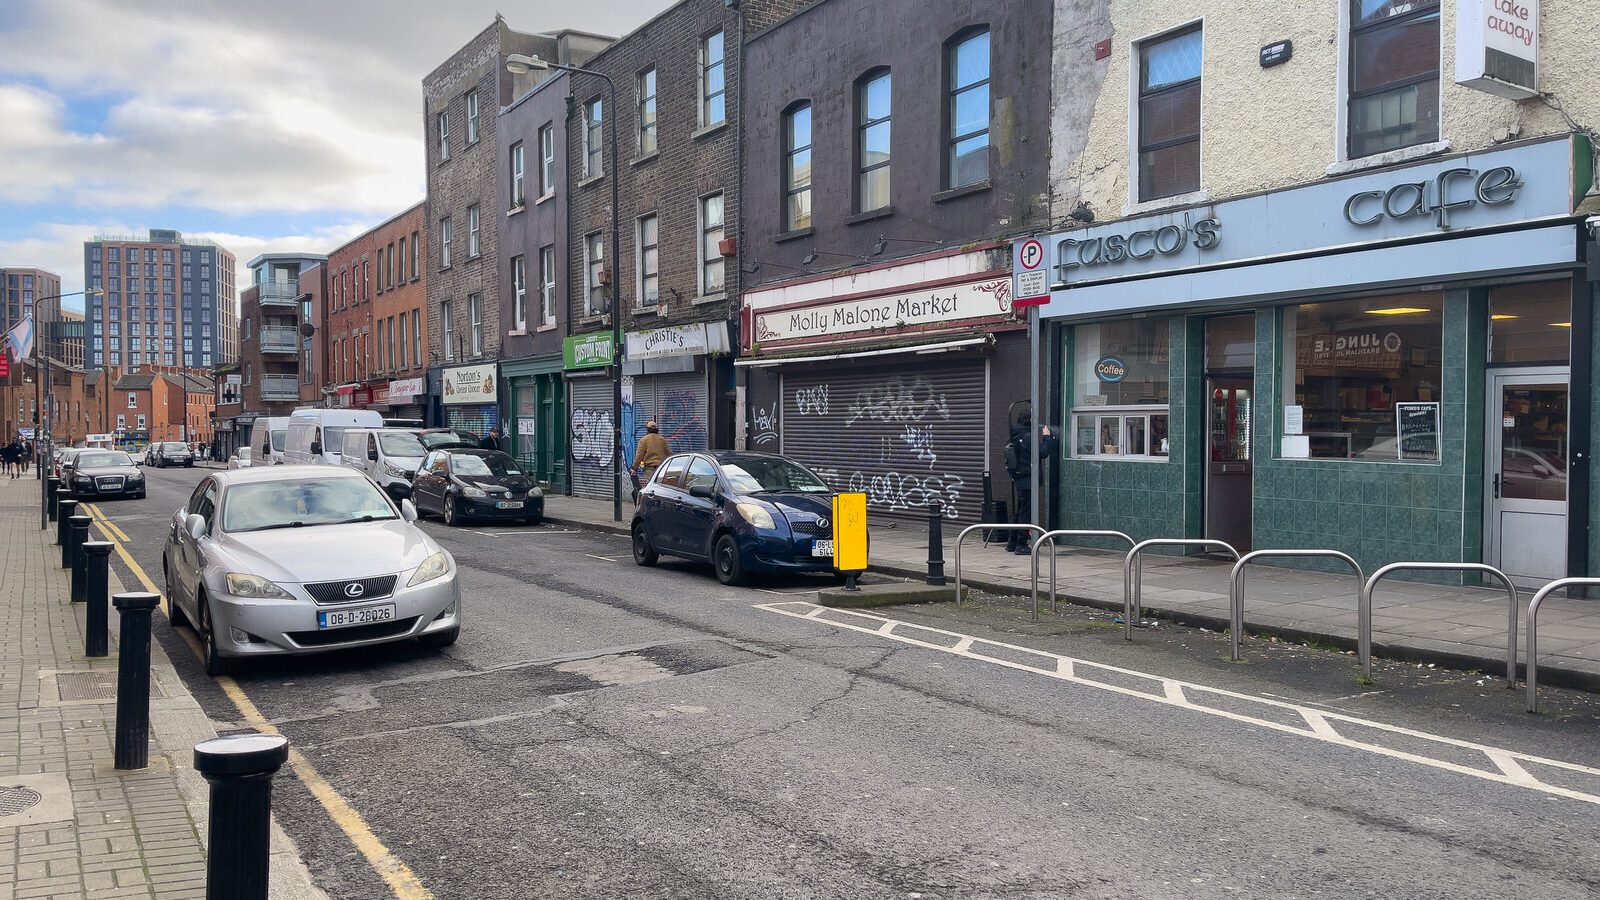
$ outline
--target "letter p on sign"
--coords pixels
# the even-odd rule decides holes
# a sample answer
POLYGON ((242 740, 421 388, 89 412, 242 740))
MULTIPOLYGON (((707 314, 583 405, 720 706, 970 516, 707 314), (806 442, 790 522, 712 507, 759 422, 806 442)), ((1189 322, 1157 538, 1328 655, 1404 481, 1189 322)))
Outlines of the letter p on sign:
POLYGON ((1018 308, 1046 304, 1049 299, 1049 285, 1044 264, 1045 254, 1043 246, 1038 239, 1031 237, 1013 245, 1013 305, 1018 308))
POLYGON ((833 514, 834 568, 841 573, 862 572, 867 569, 868 562, 867 543, 867 496, 863 493, 841 493, 834 497, 832 503, 833 514))

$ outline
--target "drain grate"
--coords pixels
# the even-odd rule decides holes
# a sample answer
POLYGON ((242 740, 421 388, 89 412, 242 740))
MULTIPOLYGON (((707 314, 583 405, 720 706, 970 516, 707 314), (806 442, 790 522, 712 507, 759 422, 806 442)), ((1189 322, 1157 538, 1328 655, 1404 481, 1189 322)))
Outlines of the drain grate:
POLYGON ((20 786, 8 786, 0 785, 0 818, 20 814, 40 803, 43 799, 41 794, 28 788, 20 786))
POLYGON ((113 671, 97 672, 63 673, 57 674, 57 684, 60 700, 64 702, 79 701, 95 701, 114 700, 116 696, 116 673, 113 671))

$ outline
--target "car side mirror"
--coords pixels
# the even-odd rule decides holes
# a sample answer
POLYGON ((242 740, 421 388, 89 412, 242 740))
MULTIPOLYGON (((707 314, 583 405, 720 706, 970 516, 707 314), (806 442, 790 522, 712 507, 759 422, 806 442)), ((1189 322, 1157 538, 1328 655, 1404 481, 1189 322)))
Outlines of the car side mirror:
POLYGON ((207 530, 207 522, 205 518, 197 514, 189 514, 185 520, 185 528, 190 537, 198 541, 203 537, 207 530))
POLYGON ((714 485, 710 485, 703 483, 697 483, 690 486, 689 492, 692 497, 706 499, 714 499, 716 495, 716 490, 714 485))
POLYGON ((321 455, 323 451, 321 442, 317 441, 313 441, 310 445, 309 452, 313 455, 321 455))
POLYGON ((408 522, 415 522, 417 519, 417 511, 415 506, 410 499, 401 500, 400 509, 402 519, 408 522))

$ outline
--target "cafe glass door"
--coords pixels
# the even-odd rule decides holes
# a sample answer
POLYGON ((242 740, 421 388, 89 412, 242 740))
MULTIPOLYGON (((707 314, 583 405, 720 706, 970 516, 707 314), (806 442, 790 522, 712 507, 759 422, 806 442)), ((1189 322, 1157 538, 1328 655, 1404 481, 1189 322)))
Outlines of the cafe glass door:
POLYGON ((1486 464, 1486 559, 1522 585, 1534 585, 1567 575, 1567 489, 1569 374, 1565 367, 1490 371, 1487 397, 1486 464))
POLYGON ((1205 321, 1205 363, 1207 407, 1207 449, 1204 506, 1205 538, 1224 541, 1241 553, 1251 550, 1253 493, 1251 438, 1253 416, 1255 347, 1255 315, 1249 313, 1211 317, 1205 321))

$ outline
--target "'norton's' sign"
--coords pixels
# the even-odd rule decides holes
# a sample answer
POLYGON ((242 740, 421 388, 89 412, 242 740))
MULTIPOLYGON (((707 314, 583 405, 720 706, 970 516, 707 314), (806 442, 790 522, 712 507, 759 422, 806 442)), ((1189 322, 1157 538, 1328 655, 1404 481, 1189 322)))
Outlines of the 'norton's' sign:
POLYGON ((1397 184, 1385 191, 1371 190, 1352 194, 1343 206, 1344 218, 1354 226, 1375 225, 1386 217, 1397 219, 1433 214, 1438 228, 1450 228, 1451 211, 1469 208, 1477 204, 1500 205, 1512 202, 1523 185, 1515 169, 1509 166, 1497 166, 1480 172, 1470 168, 1451 168, 1440 171, 1431 181, 1408 182, 1397 184))

